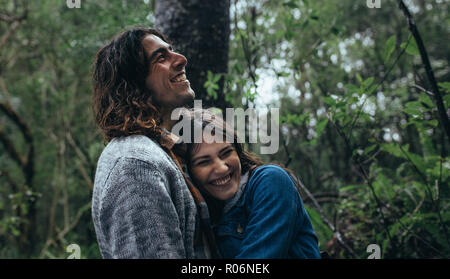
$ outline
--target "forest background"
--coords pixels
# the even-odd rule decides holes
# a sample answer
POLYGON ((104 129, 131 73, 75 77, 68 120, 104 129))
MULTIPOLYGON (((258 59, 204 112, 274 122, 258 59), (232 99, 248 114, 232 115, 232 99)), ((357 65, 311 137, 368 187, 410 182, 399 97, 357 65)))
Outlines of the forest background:
MULTIPOLYGON (((97 50, 114 35, 128 27, 139 25, 159 28, 169 36, 177 50, 189 59, 188 76, 197 95, 208 106, 266 110, 270 107, 280 108, 280 147, 278 153, 262 156, 264 160, 279 162, 294 170, 302 182, 301 193, 319 239, 320 248, 335 258, 368 258, 378 252, 382 258, 450 258, 449 146, 450 132, 448 121, 450 96, 449 67, 450 47, 448 43, 450 25, 448 0, 380 0, 380 8, 368 5, 366 0, 315 1, 307 0, 162 0, 72 1, 44 0, 40 1, 0 0, 0 258, 67 258, 69 244, 79 245, 81 258, 100 258, 91 216, 91 198, 97 160, 105 144, 93 121, 92 110, 92 63, 97 50)), ((247 144, 245 148, 257 152, 258 144, 247 144)))

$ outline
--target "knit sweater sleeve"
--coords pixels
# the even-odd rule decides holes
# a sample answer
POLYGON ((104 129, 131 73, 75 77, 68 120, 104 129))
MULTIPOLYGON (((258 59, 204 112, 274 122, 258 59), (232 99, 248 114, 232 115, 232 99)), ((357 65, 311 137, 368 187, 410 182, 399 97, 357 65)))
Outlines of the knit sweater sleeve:
POLYGON ((152 163, 133 158, 120 158, 112 170, 106 182, 106 186, 100 199, 99 220, 104 242, 102 254, 104 258, 186 258, 178 213, 170 196, 167 179, 152 163))

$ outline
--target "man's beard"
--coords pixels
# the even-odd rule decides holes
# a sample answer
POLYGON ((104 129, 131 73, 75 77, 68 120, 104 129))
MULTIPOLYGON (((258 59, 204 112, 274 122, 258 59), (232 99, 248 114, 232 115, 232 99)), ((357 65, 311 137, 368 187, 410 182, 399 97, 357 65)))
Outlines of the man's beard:
POLYGON ((193 94, 186 95, 179 99, 177 103, 169 106, 170 105, 164 104, 156 104, 156 107, 161 114, 162 118, 170 118, 170 116, 173 110, 179 108, 192 108, 195 98, 195 92, 191 89, 193 94))

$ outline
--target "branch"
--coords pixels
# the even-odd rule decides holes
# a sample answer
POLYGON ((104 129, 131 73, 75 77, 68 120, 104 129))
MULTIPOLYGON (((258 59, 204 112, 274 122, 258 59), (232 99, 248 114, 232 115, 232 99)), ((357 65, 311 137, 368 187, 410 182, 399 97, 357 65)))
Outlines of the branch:
POLYGON ((0 14, 0 20, 6 22, 10 22, 21 21, 25 19, 26 19, 27 15, 27 10, 25 10, 23 14, 19 16, 18 15, 14 15, 0 14))
POLYGON ((357 254, 354 252, 352 248, 345 243, 341 234, 337 228, 328 220, 325 215, 322 208, 314 197, 304 185, 301 180, 297 177, 296 178, 298 184, 311 200, 314 205, 317 209, 322 219, 333 232, 337 239, 340 245, 351 254, 354 258, 358 258, 357 254))
POLYGON ((429 59, 426 49, 416 25, 414 20, 408 9, 402 0, 399 0, 399 7, 403 12, 407 20, 408 26, 418 46, 422 61, 424 65, 426 73, 434 94, 434 98, 438 109, 439 118, 441 123, 443 127, 446 132, 448 138, 450 141, 450 125, 449 121, 443 102, 442 96, 438 88, 437 84, 429 59))
POLYGON ((77 214, 74 219, 72 223, 67 227, 65 227, 62 231, 58 233, 57 238, 61 240, 63 239, 65 235, 75 228, 78 223, 85 212, 91 209, 91 202, 89 202, 78 210, 77 214))
MULTIPOLYGON (((76 227, 84 213, 90 209, 91 207, 91 202, 89 202, 78 210, 77 214, 71 224, 63 230, 59 232, 58 233, 56 237, 60 242, 64 244, 65 242, 64 238, 66 235, 68 233, 76 227)), ((56 246, 56 242, 53 238, 49 238, 46 242, 40 254, 40 258, 43 258, 43 256, 48 254, 48 248, 52 245, 56 246)))
POLYGON ((0 142, 2 142, 5 148, 7 153, 10 155, 13 160, 17 162, 21 169, 24 169, 26 163, 24 158, 20 156, 18 152, 11 141, 4 132, 2 127, 0 125, 0 142))
POLYGON ((434 96, 433 92, 429 91, 422 87, 416 84, 414 84, 413 87, 420 90, 421 91, 429 95, 430 96, 434 96))
POLYGON ((441 226, 447 241, 447 243, 450 247, 450 240, 448 236, 448 233, 446 224, 443 220, 440 211, 438 192, 438 185, 436 180, 436 186, 437 192, 436 201, 433 197, 432 192, 430 185, 429 185, 426 177, 419 169, 411 159, 408 154, 408 153, 404 151, 400 144, 398 144, 399 147, 402 152, 406 157, 407 159, 412 165, 415 170, 419 175, 423 181, 426 186, 427 191, 428 190, 431 202, 433 207, 436 209, 439 220, 441 226))
MULTIPOLYGON (((249 75, 252 80, 253 86, 257 89, 256 78, 252 68, 251 55, 249 48, 248 43, 245 39, 240 33, 239 35, 241 39, 241 42, 244 54, 247 64, 249 75)), ((237 17, 237 12, 236 3, 235 5, 234 20, 234 24, 236 29, 239 34, 240 30, 238 26, 237 17)))
POLYGON ((0 79, 0 88, 2 89, 3 93, 6 103, 7 104, 9 105, 11 103, 10 100, 10 95, 7 89, 3 78, 1 76, 0 79))
POLYGON ((372 184, 370 177, 369 177, 360 161, 356 159, 353 155, 353 149, 349 140, 342 131, 338 124, 333 122, 330 117, 329 118, 332 124, 333 124, 337 131, 339 135, 343 138, 346 148, 350 151, 351 157, 351 159, 356 167, 358 167, 358 168, 362 174, 364 179, 366 182, 375 200, 378 209, 382 219, 383 219, 383 227, 392 245, 395 245, 389 231, 388 227, 388 223, 386 218, 383 212, 383 207, 386 207, 385 206, 378 197, 372 184))
POLYGON ((12 23, 10 24, 8 29, 5 33, 0 40, 0 50, 6 43, 6 42, 12 35, 18 27, 22 21, 26 19, 28 14, 28 10, 26 8, 22 14, 23 15, 18 16, 14 15, 15 16, 11 16, 4 14, 0 14, 0 20, 5 21, 3 22, 8 22, 12 23))
POLYGON ((7 180, 11 187, 13 194, 17 194, 18 192, 18 186, 14 181, 9 173, 6 169, 1 169, 0 172, 0 177, 3 176, 5 176, 7 180))
POLYGON ((292 159, 289 151, 283 134, 281 132, 282 136, 283 148, 284 148, 286 155, 288 158, 285 164, 284 164, 286 168, 287 168, 291 161, 291 159, 292 159))
POLYGON ((78 168, 82 176, 85 181, 89 186, 92 192, 93 188, 93 183, 91 178, 88 174, 87 171, 83 165, 83 163, 88 167, 90 168, 92 166, 90 162, 87 158, 88 158, 77 144, 73 138, 69 130, 66 134, 66 140, 67 138, 69 144, 74 148, 75 152, 78 156, 82 162, 81 164, 78 164, 78 168))
MULTIPOLYGON (((406 45, 401 51, 391 66, 383 77, 381 81, 380 81, 372 92, 373 95, 381 85, 385 82, 387 78, 401 57, 405 52, 410 42, 410 38, 409 38, 406 44, 406 45)), ((350 137, 352 137, 352 133, 351 133, 357 120, 358 120, 361 113, 366 102, 369 98, 369 96, 368 95, 360 106, 356 117, 353 120, 350 126, 350 130, 349 131, 350 137)))
POLYGON ((32 142, 32 137, 31 132, 24 120, 17 114, 9 104, 2 102, 0 102, 0 111, 3 111, 19 128, 23 134, 27 142, 32 142))
POLYGON ((28 155, 27 155, 26 159, 23 158, 18 154, 13 145, 9 140, 3 132, 0 138, 4 144, 8 146, 7 150, 13 158, 13 159, 17 161, 21 167, 24 173, 27 185, 30 187, 32 186, 32 178, 34 174, 34 150, 33 139, 31 131, 25 122, 13 109, 10 105, 2 102, 0 102, 0 111, 4 112, 12 122, 18 126, 24 137, 29 147, 28 155))
MULTIPOLYGON (((18 186, 12 178, 8 171, 5 169, 1 169, 0 172, 0 177, 5 176, 7 181, 9 184, 14 195, 18 193, 19 192, 19 188, 18 186)), ((19 206, 17 206, 16 209, 16 216, 21 217, 22 215, 22 208, 19 206)))
POLYGON ((37 198, 36 192, 33 184, 34 168, 34 151, 33 138, 30 130, 23 119, 14 111, 10 105, 2 102, 0 102, 0 111, 3 111, 19 128, 23 135, 28 146, 28 153, 25 160, 18 152, 11 141, 4 132, 0 128, 0 140, 5 146, 7 151, 10 155, 19 165, 24 175, 26 187, 30 189, 32 194, 30 196, 27 200, 28 206, 28 210, 25 217, 28 222, 20 223, 20 230, 22 233, 19 237, 19 247, 25 255, 31 253, 33 248, 35 235, 29 228, 35 228, 36 222, 36 208, 35 206, 37 198))

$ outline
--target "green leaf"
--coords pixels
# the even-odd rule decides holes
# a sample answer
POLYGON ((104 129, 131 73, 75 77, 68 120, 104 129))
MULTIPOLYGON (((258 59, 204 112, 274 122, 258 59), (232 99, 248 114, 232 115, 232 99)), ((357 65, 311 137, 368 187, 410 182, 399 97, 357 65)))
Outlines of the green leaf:
POLYGON ((396 41, 396 36, 394 35, 392 35, 387 41, 385 45, 384 58, 385 63, 388 61, 391 55, 395 49, 396 41))
POLYGON ((310 16, 309 17, 313 20, 318 21, 319 19, 319 15, 318 10, 313 10, 310 16))
POLYGON ((357 72, 356 77, 360 84, 361 82, 362 84, 363 80, 360 74, 358 73, 357 72))
POLYGON ((447 93, 450 93, 450 82, 442 82, 440 83, 437 84, 447 93))
POLYGON ((366 91, 367 94, 369 95, 376 90, 378 86, 377 84, 374 84, 370 86, 366 91))
POLYGON ((221 75, 219 74, 215 74, 214 79, 213 77, 213 82, 215 82, 215 83, 219 81, 221 77, 221 75))
POLYGON ((240 75, 242 75, 243 71, 243 69, 241 65, 239 64, 241 63, 237 63, 233 66, 233 70, 234 70, 240 75))
POLYGON ((448 94, 443 97, 444 103, 444 104, 446 107, 447 109, 450 105, 450 94, 448 94))
POLYGON ((438 121, 435 119, 428 121, 427 123, 433 127, 436 128, 438 125, 438 121))
POLYGON ((319 238, 322 239, 331 239, 333 233, 329 227, 324 223, 320 215, 317 211, 310 207, 305 205, 305 208, 310 218, 315 231, 319 234, 319 238))
POLYGON ((20 235, 20 231, 13 227, 10 227, 11 233, 16 237, 20 235))
POLYGON ((336 105, 336 100, 334 98, 330 97, 324 97, 323 100, 325 103, 332 107, 336 105))
POLYGON ((429 107, 434 107, 434 106, 433 102, 429 96, 424 93, 421 93, 419 97, 419 101, 425 104, 429 107))
POLYGON ((282 4, 282 5, 289 8, 297 8, 300 6, 296 3, 294 2, 296 1, 289 1, 282 4))
POLYGON ((408 156, 412 163, 423 173, 426 171, 426 165, 422 157, 416 154, 406 151, 405 152, 408 156))
POLYGON ((364 187, 364 185, 349 185, 338 189, 339 192, 343 192, 352 190, 356 189, 360 189, 364 187))
POLYGON ((409 44, 408 44, 406 48, 406 52, 411 55, 417 55, 421 53, 419 52, 417 44, 414 38, 411 38, 411 40, 409 44))
POLYGON ((404 112, 405 112, 410 115, 414 116, 418 116, 422 114, 423 112, 423 107, 421 103, 417 101, 413 101, 405 104, 405 107, 404 112))
MULTIPOLYGON (((353 84, 348 84, 343 87, 349 90, 349 93, 353 93, 358 92, 359 88, 360 87, 358 87, 353 84)), ((357 76, 358 78, 358 75, 357 76)))
POLYGON ((373 183, 374 189, 376 194, 380 196, 385 197, 391 200, 395 197, 395 193, 393 189, 393 184, 391 180, 382 173, 379 173, 376 178, 376 179, 373 183))
POLYGON ((278 72, 277 75, 277 77, 288 77, 291 75, 287 72, 278 72))
POLYGON ((364 154, 367 154, 374 150, 378 145, 376 144, 372 144, 374 145, 371 145, 365 148, 364 150, 364 154))
POLYGON ((389 153, 394 156, 398 157, 403 158, 405 157, 399 147, 396 143, 387 143, 385 144, 381 144, 380 146, 381 150, 385 151, 385 152, 389 153))
POLYGON ((367 79, 362 83, 362 84, 364 88, 367 88, 373 83, 374 79, 375 78, 371 77, 367 79))
POLYGON ((319 138, 322 133, 328 122, 328 118, 324 118, 324 119, 320 121, 317 125, 316 129, 317 137, 319 138))

